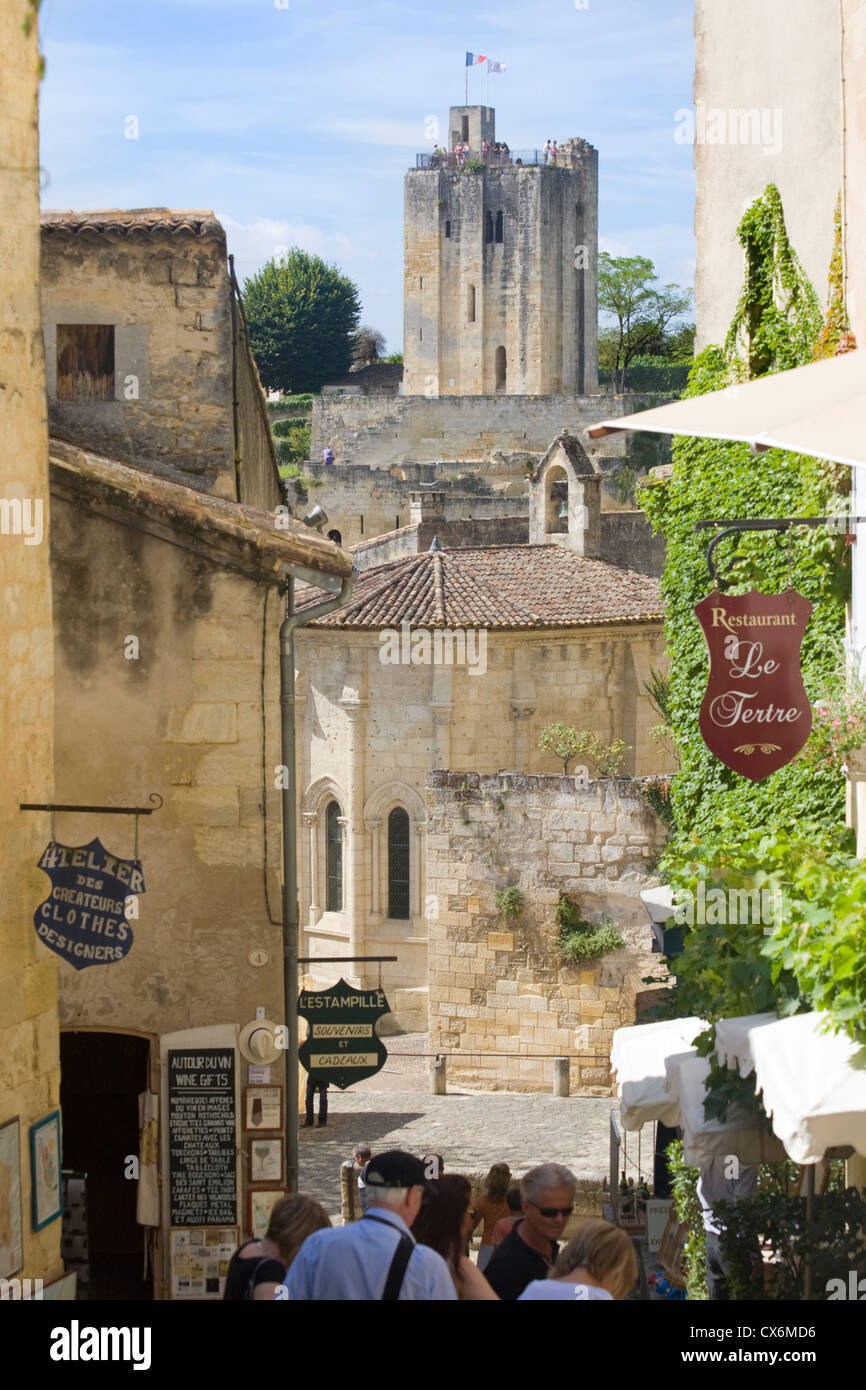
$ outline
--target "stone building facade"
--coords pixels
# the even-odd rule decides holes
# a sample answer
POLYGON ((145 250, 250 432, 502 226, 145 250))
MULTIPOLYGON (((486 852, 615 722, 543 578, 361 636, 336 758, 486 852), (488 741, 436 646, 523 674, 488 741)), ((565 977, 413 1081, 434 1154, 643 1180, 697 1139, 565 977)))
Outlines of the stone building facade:
MULTIPOLYGON (((297 565, 346 580, 352 571, 349 557, 301 523, 186 487, 59 441, 51 441, 54 597, 55 786, 57 802, 87 806, 148 807, 151 792, 164 803, 136 827, 131 816, 56 813, 56 836, 64 844, 83 845, 98 836, 110 853, 142 860, 145 890, 140 897, 131 948, 122 959, 77 971, 62 957, 59 967, 63 1117, 73 1165, 87 1171, 94 1279, 109 1259, 114 1285, 141 1278, 143 1228, 135 1221, 135 1184, 123 1181, 124 1155, 137 1152, 137 1096, 149 1090, 160 1099, 159 1168, 161 1210, 156 1217, 152 1269, 156 1296, 169 1291, 168 1208, 167 1048, 216 1046, 234 1056, 237 1085, 237 1212, 235 1224, 245 1227, 250 1151, 241 1113, 246 1067, 239 1036, 261 1009, 274 1024, 283 1022, 279 676, 279 631, 286 566, 297 565)), ((283 1053, 272 1063, 272 1084, 284 1083, 283 1053)), ((56 970, 57 957, 35 945, 40 959, 56 970)), ((27 895, 37 904, 46 882, 39 882, 27 895)))
POLYGON ((492 161, 482 153, 482 140, 495 142, 495 112, 490 108, 451 108, 449 130, 467 129, 466 141, 481 167, 441 167, 411 170, 405 177, 404 232, 404 395, 591 395, 597 384, 597 238, 598 152, 585 141, 569 141, 569 167, 492 161))
POLYGON ((40 59, 34 10, 23 0, 14 0, 0 9, 0 129, 5 156, 0 166, 0 421, 4 446, 0 463, 0 724, 3 736, 3 774, 0 778, 0 1033, 3 1037, 0 1079, 0 1251, 0 1276, 50 1282, 63 1274, 59 1219, 33 1229, 29 1129, 58 1108, 60 1079, 56 960, 39 946, 30 915, 40 899, 45 878, 36 866, 46 838, 45 816, 19 810, 23 802, 46 803, 53 799, 52 585, 49 562, 48 444, 44 405, 44 375, 39 298, 39 157, 37 123, 40 59), (17 1139, 18 1171, 13 1162, 17 1139))
MULTIPOLYGON (((766 0, 757 7, 748 0, 733 0, 722 8, 712 0, 695 0, 694 138, 696 267, 695 274, 696 349, 723 342, 740 296, 744 273, 742 248, 736 238, 736 226, 748 206, 773 182, 780 191, 788 235, 816 291, 824 298, 834 237, 833 215, 842 184, 843 8, 822 6, 819 0, 766 0)), ((678 128, 687 133, 682 116, 678 128)))
POLYGON ((278 471, 267 411, 247 337, 242 307, 227 266, 225 233, 211 212, 156 209, 45 213, 42 219, 42 297, 50 424, 54 435, 191 486, 265 509, 280 502, 278 471))
POLYGON ((572 1089, 604 1094, 610 1089, 609 1058, 613 1030, 635 1022, 635 1000, 645 987, 641 979, 657 969, 646 914, 639 896, 667 834, 630 779, 592 781, 580 776, 435 771, 428 774, 426 792, 430 1050, 448 1054, 448 1074, 497 1088, 550 1089, 552 1057, 570 1057, 572 1089), (624 947, 600 958, 564 965, 555 947, 558 929, 554 914, 561 892, 567 895, 590 925, 612 920, 623 938, 624 947), (518 888, 522 901, 517 917, 503 919, 495 894, 506 887, 518 888))
POLYGON ((298 633, 301 816, 305 849, 300 859, 301 918, 314 977, 316 955, 398 955, 397 963, 383 965, 382 980, 403 1027, 426 1027, 428 974, 425 784, 429 770, 467 767, 487 775, 505 767, 531 774, 552 770, 556 760, 536 747, 543 726, 560 720, 631 745, 626 771, 647 775, 658 770, 658 753, 649 731, 655 719, 643 686, 653 667, 664 667, 662 609, 657 580, 598 559, 598 516, 577 495, 586 488, 598 503, 597 478, 576 442, 552 448, 534 493, 539 507, 546 505, 546 488, 559 470, 573 489, 570 532, 557 530, 535 544, 445 548, 435 538, 427 551, 366 567, 357 579, 350 604, 298 633))

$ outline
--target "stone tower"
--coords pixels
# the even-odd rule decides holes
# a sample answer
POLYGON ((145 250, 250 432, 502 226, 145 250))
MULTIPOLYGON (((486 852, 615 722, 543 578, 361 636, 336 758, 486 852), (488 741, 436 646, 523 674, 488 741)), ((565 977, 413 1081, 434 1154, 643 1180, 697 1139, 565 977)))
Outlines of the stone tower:
POLYGON ((488 107, 453 107, 448 124, 452 152, 457 141, 470 146, 469 167, 457 165, 451 153, 439 168, 417 168, 405 177, 404 244, 404 395, 587 394, 597 391, 597 150, 582 139, 568 140, 560 148, 556 166, 542 164, 542 151, 512 151, 506 161, 482 154, 481 141, 495 142, 495 112, 488 107))

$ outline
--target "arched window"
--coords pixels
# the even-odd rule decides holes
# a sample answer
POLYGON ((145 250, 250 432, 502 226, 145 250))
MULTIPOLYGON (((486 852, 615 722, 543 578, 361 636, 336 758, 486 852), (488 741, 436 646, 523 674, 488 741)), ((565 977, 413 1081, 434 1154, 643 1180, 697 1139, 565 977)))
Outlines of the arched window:
POLYGON ((496 348, 495 355, 495 391, 505 390, 507 375, 506 349, 501 345, 496 348))
POLYGON ((408 813, 401 807, 396 807, 390 813, 388 819, 388 915, 390 919, 406 920, 410 919, 410 823, 408 813))
POLYGON ((328 538, 336 544, 342 546, 342 539, 341 532, 336 529, 328 530, 328 538))
POLYGON ((485 243, 492 243, 494 238, 494 225, 492 212, 488 210, 485 214, 485 230, 484 239, 485 243))
POLYGON ((326 815, 327 877, 326 910, 340 912, 343 907, 343 874, 342 827, 339 820, 341 812, 338 803, 332 800, 328 805, 326 815))
POLYGON ((474 284, 469 284, 467 292, 467 323, 473 323, 476 321, 476 290, 474 284))
POLYGON ((498 210, 496 214, 495 231, 495 240, 498 244, 503 242, 503 210, 498 210))

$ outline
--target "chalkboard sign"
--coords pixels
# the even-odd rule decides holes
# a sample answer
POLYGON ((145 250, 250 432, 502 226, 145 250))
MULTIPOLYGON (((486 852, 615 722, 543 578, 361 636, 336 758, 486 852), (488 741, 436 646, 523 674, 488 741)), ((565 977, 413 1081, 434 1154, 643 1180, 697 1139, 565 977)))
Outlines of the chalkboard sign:
POLYGON ((169 1116, 170 1224, 175 1227, 232 1225, 237 1218, 236 1163, 235 1055, 233 1049, 169 1050, 169 1116))

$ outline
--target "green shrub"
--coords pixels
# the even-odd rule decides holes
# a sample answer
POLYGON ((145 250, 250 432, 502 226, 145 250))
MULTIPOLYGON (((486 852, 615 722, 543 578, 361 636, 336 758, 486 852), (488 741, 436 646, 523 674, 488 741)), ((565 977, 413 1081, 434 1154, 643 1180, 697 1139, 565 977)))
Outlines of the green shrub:
POLYGON ((621 936, 611 922, 605 922, 595 927, 581 917, 578 907, 566 893, 561 892, 554 914, 560 932, 554 942, 554 947, 564 964, 572 964, 587 959, 596 958, 621 948, 624 944, 621 936))
POLYGON ((310 457, 310 450, 311 432, 310 427, 293 423, 283 437, 275 437, 275 444, 278 464, 288 464, 308 461, 310 457))
POLYGON ((682 1265, 686 1283, 687 1296, 691 1300, 707 1300, 705 1234, 701 1207, 697 1196, 696 1187, 699 1176, 699 1169, 690 1167, 684 1161, 681 1141, 675 1140, 666 1148, 666 1160, 672 1183, 672 1196, 678 1219, 688 1225, 688 1235, 682 1252, 682 1265))
POLYGON ((289 395, 282 395, 275 401, 267 401, 267 407, 271 413, 288 409, 295 409, 309 413, 312 408, 313 395, 318 393, 307 392, 289 395))
POLYGON ((630 748, 622 739, 616 739, 609 745, 587 730, 579 732, 572 726, 568 726, 561 722, 556 722, 546 726, 540 733, 537 745, 540 751, 549 751, 562 760, 564 774, 568 775, 569 763, 578 757, 595 771, 598 778, 616 777, 624 759, 630 748))
POLYGON ((307 416, 300 416, 285 419, 274 422, 271 428, 273 435, 279 438, 289 437, 292 431, 298 427, 309 430, 309 422, 307 416))
POLYGON ((501 917, 506 920, 518 918, 523 910, 524 902, 523 895, 517 886, 508 886, 496 892, 496 900, 497 908, 501 917))

